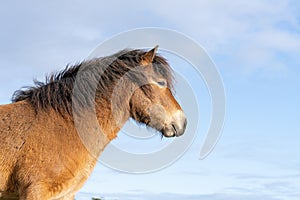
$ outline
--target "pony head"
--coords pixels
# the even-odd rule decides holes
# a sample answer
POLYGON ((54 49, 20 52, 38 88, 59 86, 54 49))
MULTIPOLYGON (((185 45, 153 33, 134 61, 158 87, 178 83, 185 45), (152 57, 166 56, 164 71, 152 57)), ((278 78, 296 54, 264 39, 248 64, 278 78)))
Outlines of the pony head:
MULTIPOLYGON (((130 107, 130 116, 137 121, 155 129, 162 133, 166 137, 182 136, 186 128, 187 122, 186 117, 181 107, 172 94, 173 80, 172 70, 166 60, 162 57, 156 54, 158 46, 146 52, 143 52, 140 56, 139 62, 140 66, 137 71, 143 74, 143 79, 134 84, 138 84, 133 93, 129 101, 130 107)), ((132 73, 137 74, 138 72, 132 73)))

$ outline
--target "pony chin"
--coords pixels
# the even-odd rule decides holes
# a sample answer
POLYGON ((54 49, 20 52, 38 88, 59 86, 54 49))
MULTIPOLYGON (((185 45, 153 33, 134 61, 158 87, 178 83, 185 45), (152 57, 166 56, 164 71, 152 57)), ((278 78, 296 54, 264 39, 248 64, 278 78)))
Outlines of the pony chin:
POLYGON ((167 129, 163 129, 162 132, 163 136, 168 138, 171 137, 175 137, 176 135, 174 131, 169 128, 165 128, 167 129))

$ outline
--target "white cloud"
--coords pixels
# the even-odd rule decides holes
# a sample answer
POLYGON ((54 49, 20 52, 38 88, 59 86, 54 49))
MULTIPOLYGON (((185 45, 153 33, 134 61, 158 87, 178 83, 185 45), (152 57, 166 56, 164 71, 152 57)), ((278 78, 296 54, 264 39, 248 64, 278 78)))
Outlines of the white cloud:
POLYGON ((214 1, 186 1, 179 3, 174 3, 170 0, 162 2, 159 6, 151 7, 158 15, 167 19, 177 28, 197 39, 197 41, 203 44, 214 57, 221 57, 224 59, 216 62, 221 65, 234 66, 237 68, 243 68, 246 70, 255 70, 259 68, 263 68, 282 73, 289 64, 279 58, 277 53, 287 57, 294 56, 300 52, 299 23, 295 12, 293 12, 293 8, 299 6, 299 3, 288 1, 241 1, 230 3, 224 0, 214 1))
POLYGON ((296 15, 297 7, 300 7, 298 2, 288 1, 261 1, 257 0, 251 1, 240 1, 232 3, 225 0, 211 1, 197 1, 191 0, 175 2, 170 0, 162 1, 154 1, 140 3, 140 1, 100 3, 95 1, 87 3, 69 2, 59 3, 59 8, 56 3, 38 4, 29 4, 11 3, 2 7, 0 20, 4 28, 1 32, 2 44, 10 49, 0 49, 3 56, 1 60, 13 60, 12 54, 18 57, 19 65, 30 65, 37 70, 43 67, 47 71, 54 68, 61 68, 67 63, 82 59, 100 42, 113 34, 133 28, 147 26, 159 26, 178 30, 192 37, 206 48, 220 66, 227 68, 234 65, 234 69, 242 69, 250 71, 261 69, 274 70, 281 73, 286 70, 288 64, 285 59, 281 59, 277 54, 288 58, 300 53, 299 22, 296 15), (11 17, 12 10, 23 18, 11 17), (15 51, 8 55, 7 50, 15 51))

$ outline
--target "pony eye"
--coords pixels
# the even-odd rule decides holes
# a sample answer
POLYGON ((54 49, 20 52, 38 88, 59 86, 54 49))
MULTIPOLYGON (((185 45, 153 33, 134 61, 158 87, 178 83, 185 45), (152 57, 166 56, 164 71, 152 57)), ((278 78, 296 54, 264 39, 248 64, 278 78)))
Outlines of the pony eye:
POLYGON ((167 85, 166 81, 162 80, 163 81, 158 81, 157 84, 162 87, 165 87, 167 85))

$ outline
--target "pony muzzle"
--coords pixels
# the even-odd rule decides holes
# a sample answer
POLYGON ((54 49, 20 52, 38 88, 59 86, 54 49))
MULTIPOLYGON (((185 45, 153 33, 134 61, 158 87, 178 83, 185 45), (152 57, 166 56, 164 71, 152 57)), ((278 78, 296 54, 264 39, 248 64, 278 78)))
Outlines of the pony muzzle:
POLYGON ((187 124, 187 120, 185 115, 183 111, 179 110, 181 111, 178 111, 173 115, 171 123, 162 130, 162 134, 166 137, 178 137, 184 134, 184 133, 186 129, 187 124))

